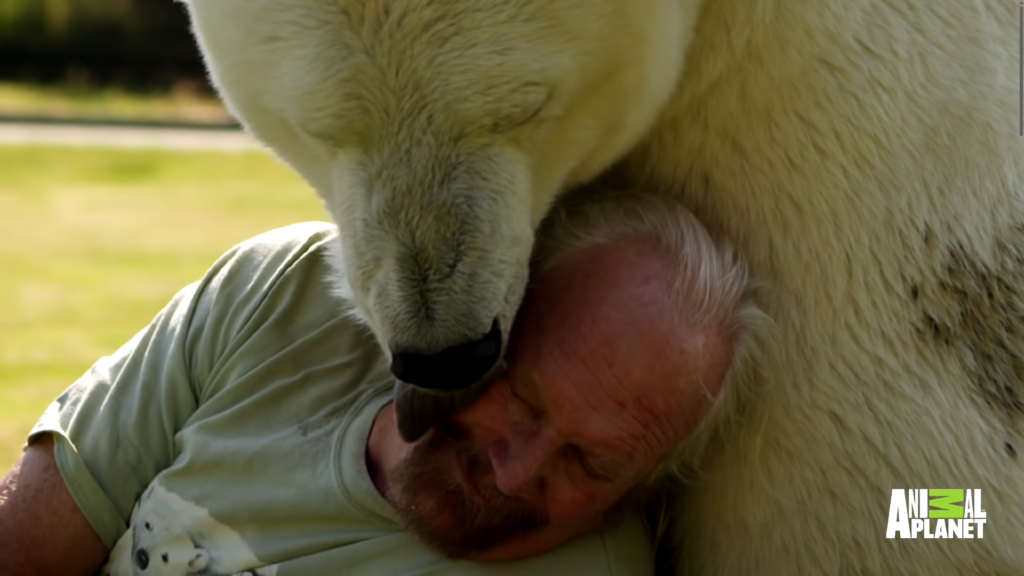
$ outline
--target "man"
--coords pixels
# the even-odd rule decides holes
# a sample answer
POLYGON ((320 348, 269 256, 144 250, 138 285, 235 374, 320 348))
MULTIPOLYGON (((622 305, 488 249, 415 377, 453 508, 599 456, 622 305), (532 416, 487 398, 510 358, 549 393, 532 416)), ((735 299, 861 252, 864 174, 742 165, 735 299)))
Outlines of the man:
POLYGON ((54 402, 32 431, 25 455, 0 486, 0 573, 29 574, 129 574, 439 574, 644 573, 652 570, 651 547, 628 498, 663 474, 699 428, 703 428, 757 316, 746 289, 746 269, 726 246, 717 245, 689 213, 666 201, 607 194, 555 211, 540 243, 534 279, 510 342, 507 369, 471 404, 409 445, 399 435, 387 366, 370 334, 342 311, 326 286, 326 251, 337 249, 336 230, 325 224, 296 225, 261 235, 230 250, 199 282, 181 291, 153 322, 113 356, 103 359, 54 402))

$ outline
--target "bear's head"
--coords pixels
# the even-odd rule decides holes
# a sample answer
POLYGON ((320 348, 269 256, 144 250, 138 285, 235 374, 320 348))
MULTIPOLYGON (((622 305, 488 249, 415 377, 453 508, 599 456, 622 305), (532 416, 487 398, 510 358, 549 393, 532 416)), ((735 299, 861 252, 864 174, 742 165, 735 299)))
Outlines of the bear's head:
POLYGON ((227 104, 244 125, 314 186, 340 230, 344 280, 356 310, 388 353, 396 378, 424 388, 459 390, 479 380, 497 365, 526 285, 534 233, 555 197, 570 186, 593 178, 626 153, 649 130, 677 83, 700 0, 186 0, 211 76, 227 104))
POLYGON ((209 552, 192 539, 188 533, 179 529, 174 523, 175 518, 167 519, 142 515, 132 527, 132 546, 130 557, 135 576, 150 576, 198 574, 206 570, 209 560, 209 552))
POLYGON ((179 576, 204 573, 210 562, 209 553, 203 544, 196 541, 185 524, 191 514, 180 504, 180 500, 167 492, 154 482, 149 486, 136 503, 132 512, 129 529, 124 533, 110 553, 109 561, 100 572, 103 576, 179 576))

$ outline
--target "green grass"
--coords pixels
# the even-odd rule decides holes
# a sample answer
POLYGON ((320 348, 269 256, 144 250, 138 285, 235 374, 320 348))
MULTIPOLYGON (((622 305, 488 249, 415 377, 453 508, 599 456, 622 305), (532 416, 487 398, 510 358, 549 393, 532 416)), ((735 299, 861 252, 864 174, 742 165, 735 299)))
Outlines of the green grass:
POLYGON ((60 118, 142 121, 162 121, 208 123, 231 123, 231 117, 217 98, 204 95, 183 85, 179 90, 158 94, 143 94, 110 87, 75 86, 71 84, 52 86, 0 82, 0 115, 60 118))
POLYGON ((0 147, 0 430, 0 475, 18 458, 26 434, 48 404, 101 356, 109 354, 145 326, 179 289, 199 278, 218 256, 238 242, 265 231, 299 221, 328 219, 314 193, 293 173, 263 152, 234 153, 141 151, 36 147, 0 147))

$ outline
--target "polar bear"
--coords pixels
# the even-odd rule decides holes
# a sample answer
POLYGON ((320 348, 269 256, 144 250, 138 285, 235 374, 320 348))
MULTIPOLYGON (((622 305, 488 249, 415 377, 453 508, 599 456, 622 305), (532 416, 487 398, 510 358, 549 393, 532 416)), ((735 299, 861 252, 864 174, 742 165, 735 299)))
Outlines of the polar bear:
POLYGON ((259 562, 249 547, 236 532, 212 518, 206 510, 182 498, 154 481, 141 496, 133 509, 129 528, 112 549, 107 563, 100 571, 100 576, 275 576, 277 565, 258 568, 259 562))
POLYGON ((186 0, 197 37, 219 93, 247 129, 310 182, 339 226, 345 264, 337 264, 359 313, 388 354, 397 377, 425 388, 463 387, 497 364, 524 287, 534 232, 554 201, 577 185, 606 178, 681 198, 711 229, 732 239, 767 290, 760 303, 778 330, 761 345, 754 363, 735 374, 728 389, 753 392, 742 418, 720 432, 699 463, 703 475, 678 493, 671 540, 679 574, 1016 574, 1024 568, 1024 465, 1017 455, 1024 446, 1024 140, 1017 132, 1017 5, 990 0, 186 0), (988 515, 983 538, 952 540, 885 538, 894 489, 981 489, 988 515))

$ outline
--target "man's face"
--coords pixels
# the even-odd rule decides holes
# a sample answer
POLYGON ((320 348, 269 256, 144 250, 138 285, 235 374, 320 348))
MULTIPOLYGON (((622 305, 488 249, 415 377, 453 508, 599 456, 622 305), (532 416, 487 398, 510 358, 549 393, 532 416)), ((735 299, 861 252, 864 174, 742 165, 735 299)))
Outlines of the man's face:
POLYGON ((484 560, 505 560, 540 553, 599 526, 607 514, 624 495, 644 480, 699 418, 709 398, 699 386, 679 385, 687 381, 711 382, 722 374, 711 340, 675 325, 666 306, 667 276, 663 260, 645 245, 633 242, 586 251, 568 258, 543 275, 530 293, 514 329, 508 357, 508 368, 474 404, 433 429, 410 448, 388 476, 388 496, 409 530, 450 557, 484 560), (701 357, 689 353, 697 343, 701 357))

